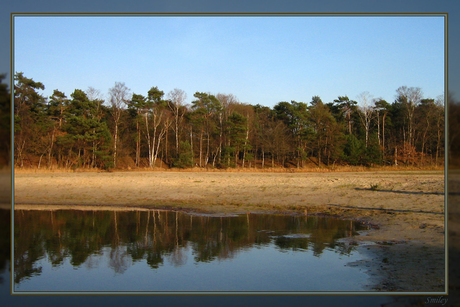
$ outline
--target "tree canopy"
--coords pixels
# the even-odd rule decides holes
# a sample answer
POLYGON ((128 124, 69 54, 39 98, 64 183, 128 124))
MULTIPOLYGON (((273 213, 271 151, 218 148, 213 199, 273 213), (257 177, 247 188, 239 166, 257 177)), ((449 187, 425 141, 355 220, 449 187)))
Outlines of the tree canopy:
POLYGON ((444 136, 445 125, 443 97, 424 98, 420 88, 403 86, 396 89, 396 99, 391 103, 365 92, 356 101, 350 100, 346 94, 326 103, 318 96, 313 96, 310 102, 284 101, 277 103, 273 108, 239 102, 235 95, 218 93, 196 92, 190 105, 185 104, 186 94, 183 90, 175 89, 167 93, 153 85, 146 94, 131 93, 124 83, 116 82, 113 88, 108 89, 108 101, 104 101, 98 91, 92 88, 87 90, 75 89, 69 98, 57 88, 49 98, 39 94, 46 87, 41 83, 25 77, 23 73, 15 73, 14 96, 15 165, 21 167, 98 168, 167 167, 197 167, 208 168, 251 167, 255 168, 276 167, 302 168, 312 164, 317 166, 340 165, 440 165, 444 163, 444 136))

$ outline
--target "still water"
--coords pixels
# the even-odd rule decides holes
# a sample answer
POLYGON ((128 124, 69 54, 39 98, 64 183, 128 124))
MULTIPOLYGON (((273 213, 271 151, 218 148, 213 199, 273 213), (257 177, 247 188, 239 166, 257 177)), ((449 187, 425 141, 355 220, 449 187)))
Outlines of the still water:
POLYGON ((353 222, 330 218, 266 214, 249 214, 217 217, 156 210, 134 211, 84 211, 70 210, 38 211, 14 210, 14 292, 42 292, 104 292, 108 291, 129 292, 184 292, 201 291, 237 292, 326 291, 364 291, 368 277, 360 268, 347 266, 347 263, 363 259, 354 246, 343 243, 338 239, 357 235, 362 226, 353 222))

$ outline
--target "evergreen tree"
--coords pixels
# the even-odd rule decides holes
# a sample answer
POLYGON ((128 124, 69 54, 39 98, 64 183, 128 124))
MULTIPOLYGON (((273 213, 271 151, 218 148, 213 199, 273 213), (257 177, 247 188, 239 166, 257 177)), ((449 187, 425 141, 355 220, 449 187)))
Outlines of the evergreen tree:
POLYGON ((227 147, 225 149, 227 156, 228 161, 227 163, 230 167, 230 155, 233 155, 235 168, 238 164, 240 151, 244 145, 246 133, 246 124, 247 118, 237 112, 233 112, 229 117, 227 123, 227 130, 229 142, 227 147))
POLYGON ((181 142, 180 145, 180 149, 181 151, 178 159, 174 162, 173 166, 180 168, 187 168, 192 167, 194 166, 193 157, 191 150, 191 147, 189 142, 181 142))
POLYGON ((132 122, 134 122, 135 128, 136 126, 136 131, 132 138, 135 140, 136 145, 135 154, 135 164, 138 168, 140 166, 141 146, 141 132, 143 121, 143 110, 146 108, 147 102, 146 98, 144 96, 133 93, 131 100, 127 103, 128 107, 128 112, 132 122))
POLYGON ((353 134, 350 134, 345 136, 346 140, 346 142, 343 150, 342 159, 346 162, 352 165, 358 165, 362 163, 362 159, 365 148, 364 143, 356 138, 353 134))
POLYGON ((84 167, 97 166, 106 169, 113 166, 110 149, 112 139, 106 122, 102 121, 98 114, 99 109, 97 101, 90 101, 87 96, 82 90, 76 89, 71 95, 72 99, 66 112, 66 122, 63 129, 67 134, 58 139, 59 144, 66 146, 68 150, 67 165, 75 167, 84 167))
POLYGON ((24 160, 27 154, 36 154, 41 151, 41 147, 40 141, 41 135, 38 133, 43 131, 37 127, 38 122, 43 121, 43 117, 46 99, 36 91, 45 89, 44 85, 40 82, 36 82, 31 79, 24 77, 23 72, 15 73, 14 79, 15 83, 14 88, 14 109, 15 157, 16 161, 22 168, 24 165, 24 160))

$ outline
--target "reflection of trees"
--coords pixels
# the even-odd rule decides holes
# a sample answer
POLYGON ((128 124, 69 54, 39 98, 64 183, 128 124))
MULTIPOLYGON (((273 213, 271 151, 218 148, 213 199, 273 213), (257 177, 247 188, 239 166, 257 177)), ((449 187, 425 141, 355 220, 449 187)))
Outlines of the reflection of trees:
POLYGON ((16 258, 15 263, 15 278, 14 276, 15 283, 19 283, 23 278, 27 278, 31 277, 35 275, 39 275, 42 271, 42 267, 35 267, 35 262, 41 258, 42 257, 35 257, 38 255, 33 253, 29 254, 27 253, 25 254, 24 254, 20 257, 16 258))
POLYGON ((99 259, 98 254, 91 254, 87 259, 85 263, 85 267, 88 269, 90 269, 97 268, 99 263, 99 259))
MULTIPOLYGON (((179 228, 178 217, 179 213, 177 211, 175 214, 175 246, 173 252, 171 253, 170 260, 172 264, 176 267, 180 266, 185 264, 187 259, 186 255, 184 253, 184 248, 182 248, 179 244, 179 228)), ((181 241, 182 243, 182 239, 181 237, 181 241)))
POLYGON ((127 270, 128 266, 128 257, 127 259, 128 254, 126 248, 122 246, 118 245, 116 247, 112 247, 110 251, 110 254, 109 267, 113 269, 115 273, 120 274, 124 273, 127 270))
POLYGON ((115 273, 120 274, 124 273, 128 269, 127 257, 128 253, 125 247, 120 245, 120 237, 118 227, 118 218, 117 211, 113 211, 113 215, 114 233, 112 240, 112 246, 110 250, 110 254, 109 267, 113 269, 115 273))
POLYGON ((51 263, 53 267, 58 266, 62 264, 66 255, 66 251, 63 247, 61 241, 61 234, 59 225, 62 225, 63 221, 55 219, 55 211, 49 211, 51 224, 51 231, 55 233, 55 235, 45 240, 44 245, 45 249, 47 252, 51 263))
POLYGON ((31 277, 40 273, 41 273, 42 267, 36 267, 36 262, 44 256, 45 252, 43 244, 43 231, 40 226, 40 220, 36 220, 35 221, 33 211, 32 214, 28 214, 21 212, 22 219, 15 221, 15 235, 14 256, 15 254, 14 265, 15 269, 14 274, 14 279, 17 284, 21 279, 31 277), (17 241, 22 242, 18 245, 17 241))
POLYGON ((85 262, 91 254, 99 254, 104 242, 108 236, 108 227, 110 224, 108 217, 97 213, 93 216, 94 212, 64 211, 30 211, 16 210, 14 215, 15 219, 15 239, 14 250, 15 282, 17 283, 26 278, 41 272, 41 268, 34 267, 35 263, 47 254, 50 261, 53 266, 57 266, 63 263, 64 258, 69 257, 71 265, 78 266, 85 262), (98 221, 93 224, 94 219, 98 221))
POLYGON ((234 257, 239 251, 255 246, 265 246, 272 243, 282 250, 286 249, 300 251, 312 250, 314 255, 319 256, 326 247, 335 248, 341 253, 348 253, 352 250, 345 245, 335 243, 338 238, 355 234, 354 223, 330 218, 300 217, 293 216, 249 214, 236 217, 216 217, 188 215, 176 212, 152 210, 127 212, 89 211, 20 211, 15 211, 15 281, 19 282, 24 278, 40 273, 40 268, 34 266, 36 262, 47 254, 53 266, 61 265, 65 258, 69 258, 72 265, 79 266, 84 263, 89 267, 93 266, 94 256, 101 255, 104 248, 110 248, 109 265, 116 273, 123 273, 133 262, 145 260, 152 269, 160 268, 166 257, 173 266, 181 266, 187 262, 187 249, 191 247, 195 262, 208 262, 218 259, 228 259, 234 257), (300 236, 288 236, 291 234, 303 234, 300 236))

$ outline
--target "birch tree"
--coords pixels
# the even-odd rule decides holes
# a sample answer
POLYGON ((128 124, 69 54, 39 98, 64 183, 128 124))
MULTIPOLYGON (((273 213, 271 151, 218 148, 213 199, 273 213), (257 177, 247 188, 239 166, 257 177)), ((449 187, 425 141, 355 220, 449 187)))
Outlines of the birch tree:
POLYGON ((147 104, 148 112, 145 113, 146 126, 146 130, 148 139, 149 157, 149 166, 152 167, 155 165, 158 155, 160 144, 163 137, 166 133, 170 126, 169 121, 166 114, 166 102, 163 100, 164 92, 159 90, 157 87, 152 87, 148 92, 148 96, 147 104), (152 117, 152 127, 153 125, 152 137, 150 137, 150 128, 148 120, 149 115, 152 117))
POLYGON ((113 164, 116 168, 118 145, 118 138, 119 140, 118 132, 120 121, 121 115, 128 101, 129 93, 130 89, 125 86, 125 83, 115 82, 114 87, 109 89, 109 93, 112 110, 112 115, 114 123, 114 131, 113 138, 114 136, 113 153, 113 164))
POLYGON ((371 121, 373 116, 374 106, 374 102, 371 95, 367 92, 362 92, 358 97, 359 108, 361 112, 359 112, 360 118, 365 130, 365 144, 366 148, 368 147, 369 139, 369 133, 371 121))
POLYGON ((176 158, 178 157, 179 151, 179 145, 180 125, 182 121, 183 117, 185 113, 184 108, 185 107, 186 93, 182 90, 176 88, 168 93, 169 104, 168 105, 174 117, 175 144, 176 158))
POLYGON ((422 98, 422 90, 418 87, 412 87, 402 86, 397 89, 397 98, 400 103, 402 103, 405 108, 408 122, 407 125, 408 141, 410 146, 414 146, 415 131, 414 128, 414 116, 416 107, 419 105, 422 98))

